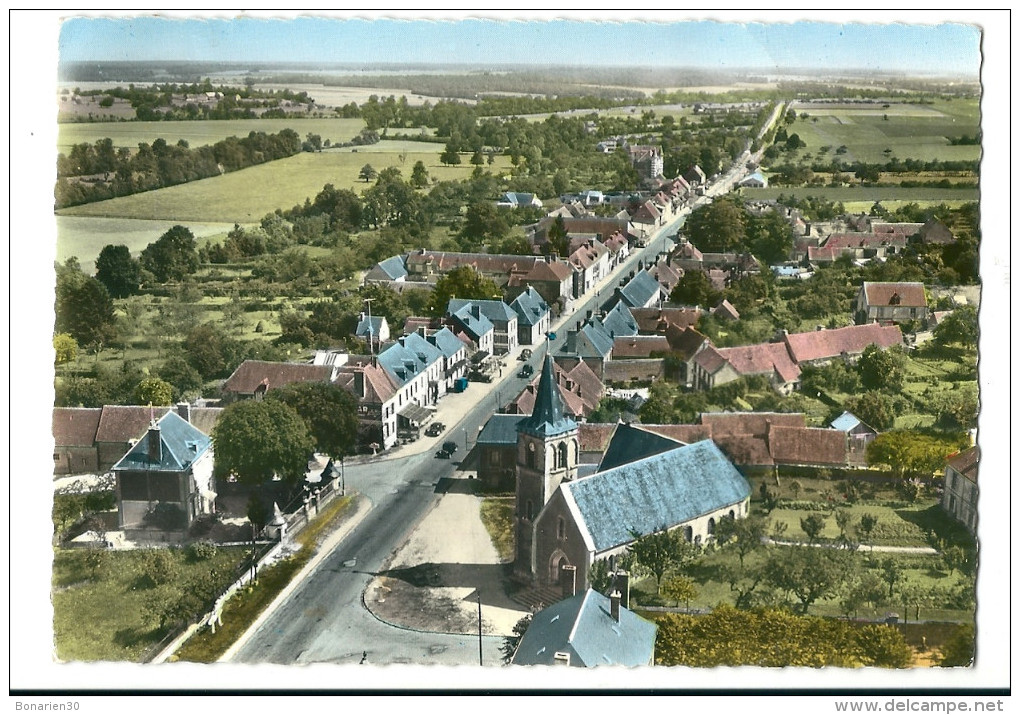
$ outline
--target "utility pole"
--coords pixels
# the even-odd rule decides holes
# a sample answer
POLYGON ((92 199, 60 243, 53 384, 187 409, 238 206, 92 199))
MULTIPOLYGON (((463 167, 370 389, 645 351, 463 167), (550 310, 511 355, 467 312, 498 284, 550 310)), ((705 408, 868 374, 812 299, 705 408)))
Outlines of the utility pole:
POLYGON ((476 590, 476 595, 478 607, 478 632, 479 654, 479 665, 483 666, 482 645, 482 618, 480 594, 480 589, 476 590))

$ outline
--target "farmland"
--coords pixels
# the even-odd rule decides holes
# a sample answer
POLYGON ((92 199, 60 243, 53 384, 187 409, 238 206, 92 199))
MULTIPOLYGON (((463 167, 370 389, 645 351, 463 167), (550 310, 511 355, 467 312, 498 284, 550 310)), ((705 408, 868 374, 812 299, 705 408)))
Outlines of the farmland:
POLYGON ((911 188, 897 187, 863 186, 833 187, 812 185, 800 187, 771 187, 762 189, 748 188, 741 189, 741 195, 747 200, 774 200, 781 195, 802 198, 811 196, 833 202, 841 202, 845 205, 854 202, 865 202, 868 207, 878 200, 887 206, 891 201, 912 202, 923 204, 940 204, 957 205, 963 202, 978 201, 979 193, 977 188, 943 189, 916 187, 911 188))
POLYGON ((362 119, 322 118, 279 118, 281 119, 213 120, 170 122, 149 121, 78 123, 59 124, 57 151, 67 154, 73 145, 81 143, 93 144, 102 138, 111 138, 116 148, 125 147, 135 150, 139 143, 151 143, 158 138, 162 138, 172 145, 183 139, 192 147, 210 145, 232 136, 243 137, 254 131, 273 135, 286 128, 294 129, 302 138, 310 133, 320 135, 323 140, 329 139, 333 143, 348 142, 366 126, 362 119))
MULTIPOLYGON (((316 195, 329 182, 339 189, 349 188, 359 193, 369 185, 358 178, 359 171, 368 162, 378 171, 390 167, 399 167, 406 176, 417 161, 423 161, 432 179, 441 180, 467 179, 474 168, 463 155, 461 165, 449 167, 439 164, 438 157, 443 146, 425 143, 415 146, 416 152, 407 152, 402 163, 400 149, 396 149, 381 141, 369 159, 350 151, 326 151, 318 153, 304 153, 285 159, 204 180, 62 210, 60 216, 147 219, 208 223, 252 223, 278 208, 288 209, 316 195)), ((499 156, 488 169, 498 171, 509 166, 509 157, 499 156)))
POLYGON ((940 101, 930 105, 904 104, 859 105, 794 103, 793 107, 801 117, 789 127, 788 132, 797 134, 806 145, 800 156, 821 156, 822 161, 837 157, 832 150, 842 146, 847 146, 847 152, 838 158, 846 162, 885 163, 892 156, 902 159, 917 159, 923 161, 974 161, 980 157, 980 147, 976 145, 952 145, 949 139, 975 135, 979 129, 979 110, 977 101, 958 100, 953 102, 940 101), (830 147, 830 152, 821 152, 822 147, 830 147))

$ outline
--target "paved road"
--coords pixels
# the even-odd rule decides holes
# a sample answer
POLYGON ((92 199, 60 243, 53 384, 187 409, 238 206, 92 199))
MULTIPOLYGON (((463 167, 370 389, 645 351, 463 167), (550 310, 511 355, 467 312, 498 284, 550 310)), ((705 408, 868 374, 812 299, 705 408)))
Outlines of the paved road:
MULTIPOLYGON (((414 455, 346 465, 346 484, 369 499, 373 507, 361 522, 319 563, 233 655, 232 663, 359 663, 367 655, 366 661, 375 664, 477 664, 480 658, 478 637, 409 631, 379 621, 363 606, 362 595, 369 583, 422 518, 435 505, 458 462, 435 459, 431 448, 414 455)), ((566 332, 579 318, 609 302, 620 279, 636 268, 640 260, 649 263, 669 246, 668 238, 680 228, 692 209, 688 208, 654 234, 646 247, 634 252, 614 274, 554 325, 555 339, 549 341, 548 350, 555 354, 566 340, 566 332)), ((471 383, 479 396, 463 419, 450 425, 443 438, 467 443, 502 402, 517 394, 529 380, 516 377, 517 365, 509 364, 503 379, 486 386, 471 383)), ((482 637, 482 662, 486 665, 499 665, 501 637, 482 637)), ((546 352, 537 348, 529 362, 537 368, 546 352)), ((731 182, 739 168, 723 177, 731 182)))

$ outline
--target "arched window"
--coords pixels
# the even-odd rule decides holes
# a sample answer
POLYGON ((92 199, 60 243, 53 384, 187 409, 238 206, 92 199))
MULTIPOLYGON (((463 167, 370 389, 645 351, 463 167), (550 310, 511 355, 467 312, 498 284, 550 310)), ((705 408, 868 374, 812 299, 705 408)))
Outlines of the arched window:
POLYGON ((564 468, 567 466, 568 458, 568 450, 566 442, 559 443, 557 450, 557 468, 564 468))
POLYGON ((735 515, 734 510, 730 510, 728 514, 729 518, 731 519, 735 519, 735 515))
POLYGON ((714 518, 710 518, 707 525, 707 531, 709 535, 714 535, 716 523, 714 518))
POLYGON ((693 539, 693 531, 691 526, 684 526, 683 532, 684 538, 686 542, 691 543, 693 539))
POLYGON ((536 465, 535 464, 536 459, 535 454, 535 447, 534 443, 528 442, 526 449, 526 467, 534 469, 536 465))

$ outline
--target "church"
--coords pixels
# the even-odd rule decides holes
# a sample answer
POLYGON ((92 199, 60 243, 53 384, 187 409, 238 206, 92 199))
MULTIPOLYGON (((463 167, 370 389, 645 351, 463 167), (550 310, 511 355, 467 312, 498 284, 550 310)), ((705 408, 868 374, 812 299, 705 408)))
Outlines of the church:
POLYGON ((710 439, 689 444, 620 423, 594 473, 579 475, 580 448, 577 423, 564 413, 563 404, 555 382, 552 356, 546 356, 532 414, 517 421, 514 579, 524 584, 561 588, 565 597, 584 590, 589 568, 597 560, 623 553, 634 539, 632 531, 643 535, 664 530, 682 529, 686 540, 699 544, 711 539, 720 518, 745 518, 749 509, 750 484, 710 439))

